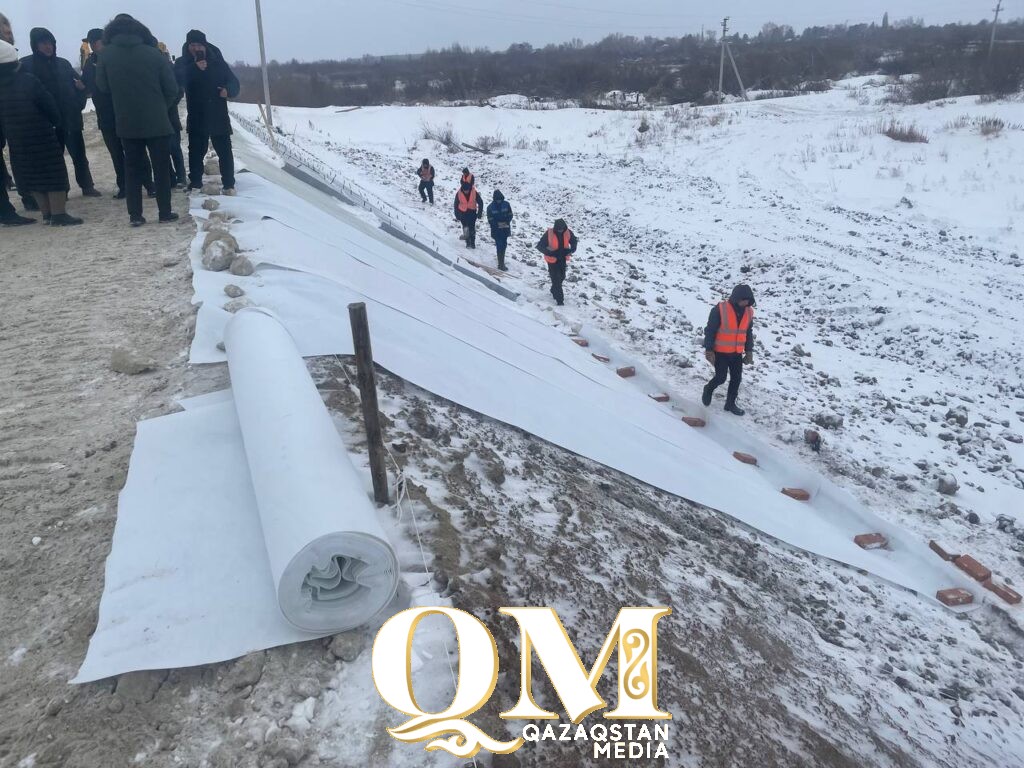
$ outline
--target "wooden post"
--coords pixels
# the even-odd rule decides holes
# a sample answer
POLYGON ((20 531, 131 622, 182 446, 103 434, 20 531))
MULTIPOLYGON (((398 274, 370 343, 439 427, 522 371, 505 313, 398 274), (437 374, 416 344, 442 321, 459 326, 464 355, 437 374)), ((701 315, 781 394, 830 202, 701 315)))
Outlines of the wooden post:
POLYGON ((382 432, 381 428, 371 344, 365 303, 360 302, 348 305, 357 367, 363 417, 367 436, 368 449, 375 501, 381 505, 389 503, 388 482, 382 432))
POLYGON ((720 67, 718 89, 718 102, 721 104, 724 98, 723 90, 724 74, 725 52, 725 44, 727 32, 727 26, 729 17, 726 17, 722 23, 721 55, 720 56, 720 67))

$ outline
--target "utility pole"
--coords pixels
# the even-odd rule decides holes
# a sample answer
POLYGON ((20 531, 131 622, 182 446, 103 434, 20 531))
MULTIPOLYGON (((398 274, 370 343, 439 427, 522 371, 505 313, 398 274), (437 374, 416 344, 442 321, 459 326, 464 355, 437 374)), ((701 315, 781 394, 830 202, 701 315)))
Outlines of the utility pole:
POLYGON ((994 17, 988 55, 990 61, 993 53, 999 14, 1001 10, 1001 0, 998 0, 996 8, 994 10, 994 17))
POLYGON ((719 104, 723 101, 724 96, 723 91, 725 53, 726 39, 729 17, 724 17, 722 24, 721 55, 720 58, 720 69, 718 89, 719 104))
POLYGON ((732 69, 736 77, 743 99, 747 101, 748 97, 732 53, 727 41, 728 23, 730 17, 725 17, 722 23, 722 32, 718 97, 720 104, 724 99, 723 85, 724 79, 724 66, 726 54, 728 56, 732 69))
POLYGON ((731 65, 738 82, 742 96, 744 101, 748 101, 748 96, 733 56, 730 47, 726 46, 726 50, 728 54, 731 65))
POLYGON ((273 119, 271 106, 268 74, 266 58, 263 27, 260 0, 255 0, 256 17, 257 21, 260 50, 261 63, 264 97, 266 108, 265 119, 273 142, 274 139, 273 119))

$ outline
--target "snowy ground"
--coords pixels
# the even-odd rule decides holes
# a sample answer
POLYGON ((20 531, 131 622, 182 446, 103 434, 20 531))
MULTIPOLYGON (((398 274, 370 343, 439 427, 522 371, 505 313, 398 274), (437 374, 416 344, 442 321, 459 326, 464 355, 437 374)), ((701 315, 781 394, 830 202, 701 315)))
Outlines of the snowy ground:
MULTIPOLYGON (((1024 521, 999 520, 999 515, 1024 516, 1024 393, 1017 327, 1024 276, 1021 232, 1013 226, 1024 203, 1024 102, 978 103, 973 98, 914 107, 886 106, 880 78, 856 78, 829 93, 699 110, 674 109, 646 112, 649 131, 636 132, 644 114, 578 110, 542 111, 484 108, 375 108, 352 111, 279 110, 278 123, 297 143, 406 214, 446 253, 463 255, 450 209, 459 169, 471 165, 486 200, 500 187, 517 212, 509 284, 523 291, 526 304, 547 313, 546 274, 532 245, 555 217, 564 216, 582 240, 570 274, 565 320, 595 323, 674 387, 697 393, 708 372, 698 352, 708 309, 738 281, 751 283, 759 299, 757 365, 749 371, 743 396, 754 429, 789 443, 830 413, 843 417, 841 429, 821 429, 826 447, 819 459, 794 446, 794 456, 823 463, 872 507, 958 550, 969 551, 1018 585, 1023 581, 1024 521), (480 136, 500 137, 508 143, 497 154, 453 153, 421 137, 423 126, 449 126, 462 141, 478 146, 480 136), (438 169, 437 204, 432 210, 419 204, 412 170, 427 155, 438 169), (877 130, 892 121, 919 126, 929 143, 897 143, 877 130), (1006 125, 997 136, 983 137, 976 121, 997 116, 1006 125), (938 477, 952 473, 961 488, 952 498, 937 493, 938 477)), ((472 259, 493 266, 494 254, 485 235, 472 259)))
MULTIPOLYGON (((746 384, 749 426, 798 461, 828 472, 874 509, 922 535, 970 552, 1021 590, 1024 522, 997 524, 997 515, 1020 512, 1021 363, 1016 333, 1020 235, 1012 229, 1024 132, 1009 126, 993 139, 954 124, 962 114, 1024 122, 1024 104, 959 102, 894 112, 926 130, 930 144, 898 144, 867 129, 891 109, 873 104, 880 91, 858 83, 857 90, 701 111, 649 112, 648 147, 636 144, 638 113, 478 109, 369 109, 343 114, 281 110, 277 119, 305 146, 401 209, 452 254, 460 252, 449 208, 458 169, 469 162, 485 192, 500 185, 518 213, 511 282, 523 291, 522 309, 556 322, 532 244, 555 216, 565 215, 583 242, 563 318, 594 323, 674 388, 695 392, 707 372, 699 358, 699 331, 711 303, 742 276, 760 297, 758 361, 746 384), (513 143, 501 155, 446 154, 418 137, 422 122, 451 125, 467 142, 499 131, 513 143), (413 169, 428 154, 439 171, 438 207, 424 210, 415 196, 413 169), (800 444, 803 428, 826 410, 845 418, 816 455, 800 444), (936 472, 956 474, 962 489, 950 499, 935 492, 936 472)), ((669 496, 382 374, 381 395, 388 445, 406 475, 437 590, 491 625, 504 660, 515 658, 514 637, 493 615, 496 605, 554 605, 585 658, 592 658, 619 605, 667 603, 675 614, 661 623, 659 701, 674 714, 668 766, 1024 766, 1021 609, 991 603, 960 617, 848 568, 779 545, 719 514, 669 496)), ((0 443, 0 622, 0 766, 406 766, 454 763, 393 741, 382 728, 397 721, 369 685, 371 629, 264 652, 228 664, 135 674, 69 688, 95 619, 118 490, 124 479, 135 419, 175 410, 174 398, 223 386, 225 368, 184 366, 193 321, 184 253, 193 231, 188 226, 123 231, 123 205, 109 200, 75 201, 90 223, 69 237, 32 229, 3 232, 0 443), (158 371, 129 379, 108 371, 109 348, 127 340, 156 357, 158 371)), ((354 377, 347 362, 325 358, 310 362, 328 404, 348 425, 350 447, 361 452, 354 377)), ((592 765, 574 745, 524 747, 500 765, 592 765)), ((501 734, 496 713, 511 703, 519 680, 505 673, 481 724, 501 734)), ((546 683, 538 678, 538 702, 552 700, 546 683)), ((406 513, 407 544, 417 536, 406 513)), ((475 258, 489 256, 485 237, 475 258)))

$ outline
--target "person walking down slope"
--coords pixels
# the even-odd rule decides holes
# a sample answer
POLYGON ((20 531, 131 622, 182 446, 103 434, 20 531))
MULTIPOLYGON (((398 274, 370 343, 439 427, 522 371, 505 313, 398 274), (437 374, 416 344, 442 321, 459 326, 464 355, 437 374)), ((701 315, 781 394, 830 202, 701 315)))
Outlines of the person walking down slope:
POLYGON ((84 127, 82 113, 87 101, 86 87, 67 60, 56 56, 56 39, 49 30, 40 27, 30 30, 31 54, 21 59, 22 68, 25 72, 36 76, 53 97, 59 110, 60 121, 57 125, 56 134, 63 152, 65 148, 72 160, 77 184, 81 188, 83 196, 99 197, 100 193, 95 189, 86 150, 83 131, 84 127))
POLYGON ((219 48, 209 43, 204 32, 194 29, 188 32, 181 56, 175 61, 174 68, 178 82, 185 91, 187 110, 186 128, 189 143, 188 156, 190 189, 201 189, 203 185, 203 172, 206 153, 211 142, 218 157, 223 193, 227 195, 235 194, 234 162, 231 141, 232 132, 227 100, 238 95, 240 88, 239 82, 226 62, 219 48))
POLYGON ((735 286, 729 299, 718 304, 711 310, 705 330, 704 348, 706 360, 715 367, 715 375, 703 388, 702 403, 709 407, 715 389, 729 378, 729 382, 724 410, 739 416, 744 415, 745 411, 735 404, 741 382, 743 365, 753 365, 753 321, 755 300, 751 288, 743 283, 735 286))
POLYGON ((434 184, 435 172, 428 159, 424 158, 416 173, 420 180, 418 186, 418 190, 421 197, 421 201, 425 203, 429 200, 430 205, 434 205, 434 184))
POLYGON ((82 220, 66 214, 66 205, 69 183, 63 149, 57 137, 56 127, 61 121, 60 111, 52 95, 37 77, 25 71, 19 62, 17 48, 4 41, 0 41, 0 125, 8 143, 13 174, 19 189, 23 195, 32 194, 45 222, 53 226, 81 225, 82 220))
POLYGON ((490 233, 495 243, 498 265, 498 270, 507 271, 505 260, 508 241, 511 231, 511 222, 513 218, 513 211, 500 190, 494 190, 493 199, 487 208, 486 213, 490 228, 490 233))
POLYGON ((475 187, 475 178, 468 168, 468 167, 462 169, 462 174, 460 180, 460 185, 468 184, 475 187))
POLYGON ((117 135, 124 145, 125 159, 126 202, 131 226, 140 226, 146 223, 143 213, 141 190, 143 185, 147 151, 151 160, 160 223, 178 220, 178 215, 172 211, 170 176, 169 143, 173 131, 167 112, 179 100, 179 89, 170 63, 151 42, 156 40, 145 25, 125 13, 113 18, 104 31, 104 49, 98 61, 96 83, 99 90, 110 94, 113 102, 117 135))
MULTIPOLYGON (((102 29, 94 28, 88 32, 86 40, 91 52, 82 68, 82 80, 86 87, 86 94, 92 98, 98 126, 114 168, 117 190, 114 199, 125 199, 125 159, 124 148, 121 141, 117 136, 113 100, 110 94, 99 90, 96 85, 96 73, 99 56, 104 46, 102 29)), ((155 197, 156 193, 148 157, 144 159, 145 165, 143 179, 143 185, 150 198, 155 197)))
POLYGON ((538 242, 536 248, 542 253, 547 264, 551 283, 550 291, 558 306, 562 306, 564 302, 564 297, 562 285, 566 275, 568 261, 577 250, 578 242, 576 237, 563 219, 557 219, 552 228, 548 229, 538 242))
POLYGON ((463 183, 456 194, 454 206, 455 219, 462 224, 463 234, 467 248, 475 249, 476 221, 483 216, 483 202, 475 187, 467 183, 463 183))

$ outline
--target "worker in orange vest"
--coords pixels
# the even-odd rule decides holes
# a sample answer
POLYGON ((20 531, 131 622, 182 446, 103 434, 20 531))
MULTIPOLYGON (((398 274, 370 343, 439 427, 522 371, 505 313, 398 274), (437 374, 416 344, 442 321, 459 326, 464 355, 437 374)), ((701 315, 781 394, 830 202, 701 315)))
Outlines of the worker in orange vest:
POLYGON ((739 416, 746 412, 735 404, 742 377, 742 365, 753 365, 753 321, 755 300, 751 287, 740 283, 733 290, 729 299, 718 304, 711 310, 705 330, 704 348, 706 360, 715 367, 715 375, 703 388, 702 403, 709 407, 715 389, 729 378, 726 400, 724 410, 739 416))
POLYGON ((482 198, 472 184, 463 182, 456 194, 454 206, 455 219, 462 224, 463 236, 467 248, 475 249, 476 221, 483 216, 483 203, 482 198))
POLYGON ((474 187, 475 183, 475 178, 474 176, 467 167, 462 169, 462 175, 460 180, 460 184, 469 184, 474 187))
POLYGON ((435 172, 429 160, 425 158, 416 172, 420 180, 418 188, 422 202, 426 203, 429 196, 429 204, 434 205, 434 197, 433 193, 434 185, 435 172))
POLYGON ((576 237, 563 219, 557 219, 554 223, 539 240, 536 247, 542 253, 547 264, 551 283, 550 291, 558 306, 562 306, 564 302, 564 296, 562 286, 566 275, 567 265, 571 257, 576 251, 578 242, 576 237))

